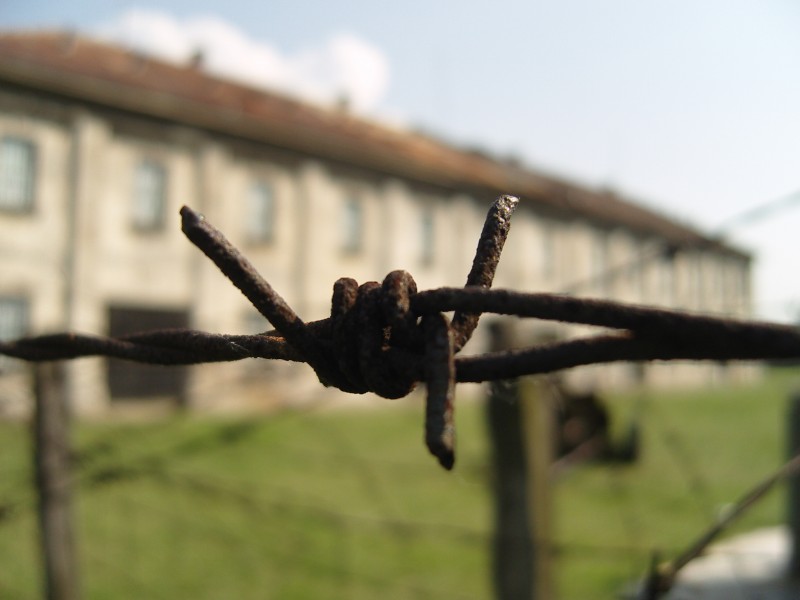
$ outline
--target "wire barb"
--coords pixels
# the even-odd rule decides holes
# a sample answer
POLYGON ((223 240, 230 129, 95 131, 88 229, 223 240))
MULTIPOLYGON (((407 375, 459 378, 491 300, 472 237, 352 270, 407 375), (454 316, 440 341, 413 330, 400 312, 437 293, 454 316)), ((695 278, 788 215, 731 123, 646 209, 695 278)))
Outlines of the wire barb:
POLYGON ((454 333, 443 314, 434 314, 423 317, 422 326, 425 335, 426 349, 425 379, 427 388, 425 431, 425 440, 430 453, 436 457, 445 469, 450 470, 454 467, 455 456, 454 394, 455 386, 454 333))
POLYGON ((208 223, 203 216, 186 206, 179 211, 182 218, 182 231, 193 244, 198 247, 247 298, 251 303, 301 355, 313 367, 323 385, 331 385, 332 376, 317 340, 306 327, 304 322, 300 319, 286 302, 257 271, 247 259, 215 228, 208 223))
MULTIPOLYGON (((491 287, 504 245, 510 229, 512 215, 519 203, 519 198, 508 195, 502 195, 494 203, 488 213, 485 222, 479 241, 471 270, 467 277, 466 288, 474 287, 487 289, 491 287)), ((457 310, 454 316, 452 324, 454 335, 454 346, 455 352, 460 351, 470 338, 478 323, 481 313, 462 310, 457 310)))

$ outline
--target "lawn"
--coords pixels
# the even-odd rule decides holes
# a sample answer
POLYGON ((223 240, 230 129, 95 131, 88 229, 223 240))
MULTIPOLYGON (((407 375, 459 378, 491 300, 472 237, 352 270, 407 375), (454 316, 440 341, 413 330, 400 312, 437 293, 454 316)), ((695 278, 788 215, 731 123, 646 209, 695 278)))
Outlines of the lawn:
MULTIPOLYGON (((376 409, 303 411, 249 419, 178 417, 150 424, 80 424, 74 433, 77 456, 75 495, 82 584, 86 598, 111 599, 336 598, 340 599, 491 598, 488 550, 492 536, 486 435, 481 403, 462 403, 458 408, 459 456, 455 472, 443 472, 423 448, 420 398, 405 401, 381 403, 376 409)), ((608 399, 620 431, 634 410, 641 410, 643 439, 641 460, 629 466, 583 465, 562 475, 554 486, 557 560, 555 577, 562 600, 612 599, 622 586, 643 572, 654 548, 667 558, 689 543, 723 508, 782 462, 785 444, 785 404, 796 376, 787 370, 771 373, 759 386, 608 399)), ((35 506, 30 484, 28 435, 24 424, 2 423, 0 431, 0 598, 41 598, 40 566, 36 551, 35 506)), ((737 527, 737 531, 781 522, 784 512, 780 490, 767 497, 737 527)))
MULTIPOLYGON (((772 371, 758 386, 735 388, 720 387, 692 392, 651 394, 644 398, 624 397, 611 399, 618 425, 628 423, 626 415, 638 405, 643 412, 644 445, 641 458, 635 465, 615 467, 587 466, 569 474, 555 486, 559 540, 564 546, 557 575, 564 599, 607 598, 628 579, 645 570, 654 549, 666 560, 685 548, 732 503, 786 460, 787 400, 792 389, 800 391, 800 374, 795 370, 772 371)), ((779 486, 748 512, 726 535, 781 522, 785 517, 784 490, 779 486)))

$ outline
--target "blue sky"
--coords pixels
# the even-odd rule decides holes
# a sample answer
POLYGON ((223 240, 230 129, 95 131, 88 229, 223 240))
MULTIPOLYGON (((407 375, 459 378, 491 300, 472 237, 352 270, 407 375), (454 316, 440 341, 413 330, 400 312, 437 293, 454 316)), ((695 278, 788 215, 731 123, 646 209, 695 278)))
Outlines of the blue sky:
MULTIPOLYGON (((1 28, 66 27, 134 43, 181 59, 194 46, 203 45, 216 67, 323 103, 345 91, 363 115, 428 130, 456 143, 485 148, 501 156, 516 155, 528 163, 590 185, 607 185, 659 210, 710 231, 746 209, 800 190, 800 4, 794 0, 716 0, 656 2, 651 0, 474 1, 332 2, 300 0, 257 3, 235 0, 219 3, 200 0, 146 3, 109 0, 72 3, 0 0, 1 28)), ((765 219, 730 230, 730 240, 757 253, 756 284, 759 315, 776 320, 796 319, 800 313, 800 279, 794 276, 800 226, 800 201, 765 219)))

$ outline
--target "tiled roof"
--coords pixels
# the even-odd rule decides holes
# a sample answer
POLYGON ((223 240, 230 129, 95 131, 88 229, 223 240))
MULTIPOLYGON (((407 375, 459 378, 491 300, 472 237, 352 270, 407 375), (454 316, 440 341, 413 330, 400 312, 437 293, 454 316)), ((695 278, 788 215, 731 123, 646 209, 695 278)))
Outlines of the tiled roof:
POLYGON ((212 75, 193 65, 176 65, 68 32, 25 32, 0 33, 0 81, 73 99, 199 127, 212 132, 246 138, 322 158, 338 161, 401 177, 458 190, 514 194, 526 201, 558 211, 664 238, 679 246, 709 245, 746 259, 748 255, 703 235, 689 227, 602 190, 595 190, 476 152, 463 150, 431 137, 367 121, 340 110, 322 108, 278 94, 212 75))

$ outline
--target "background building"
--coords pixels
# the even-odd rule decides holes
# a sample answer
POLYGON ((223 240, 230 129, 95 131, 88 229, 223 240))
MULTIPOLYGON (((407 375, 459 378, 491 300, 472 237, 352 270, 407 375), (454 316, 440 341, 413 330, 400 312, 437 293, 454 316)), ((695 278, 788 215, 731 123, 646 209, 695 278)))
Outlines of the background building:
MULTIPOLYGON (((202 212, 235 243, 306 321, 327 315, 332 284, 340 276, 377 281, 394 268, 410 270, 421 289, 464 283, 487 207, 500 192, 522 197, 495 285, 526 291, 555 291, 745 317, 750 314, 750 256, 604 190, 593 190, 513 163, 448 145, 436 139, 356 118, 346 111, 316 107, 204 73, 201 57, 188 65, 173 65, 67 33, 0 34, 0 336, 67 330, 114 335, 159 327, 189 327, 216 332, 239 333, 264 331, 269 325, 180 232, 178 210, 184 203, 202 212)), ((71 396, 81 412, 98 412, 109 406, 165 399, 203 408, 258 406, 306 400, 324 392, 307 367, 254 361, 187 369, 149 367, 85 358, 70 365, 71 396)), ((747 376, 748 368, 683 364, 587 368, 573 374, 574 383, 606 385, 638 381, 691 383, 712 376, 747 376)), ((580 329, 525 323, 525 339, 570 335, 580 329)), ((23 394, 6 398, 0 410, 14 411, 26 401, 23 394)), ((4 361, 8 379, 24 377, 11 361, 4 361)), ((466 351, 480 351, 487 340, 480 334, 466 351)))

